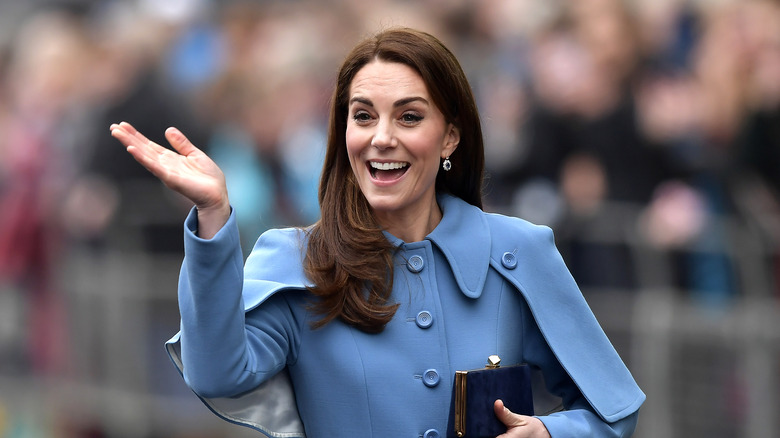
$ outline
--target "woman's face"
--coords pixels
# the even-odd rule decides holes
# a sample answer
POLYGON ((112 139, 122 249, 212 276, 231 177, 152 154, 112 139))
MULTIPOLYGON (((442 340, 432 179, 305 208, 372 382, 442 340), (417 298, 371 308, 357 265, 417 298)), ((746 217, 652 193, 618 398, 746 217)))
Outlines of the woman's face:
POLYGON ((435 206, 435 182, 441 159, 452 154, 459 142, 459 131, 451 124, 446 122, 444 116, 434 103, 420 75, 406 64, 378 61, 373 61, 359 70, 352 81, 349 94, 346 145, 351 166, 362 192, 382 223, 431 214, 430 209, 435 206))

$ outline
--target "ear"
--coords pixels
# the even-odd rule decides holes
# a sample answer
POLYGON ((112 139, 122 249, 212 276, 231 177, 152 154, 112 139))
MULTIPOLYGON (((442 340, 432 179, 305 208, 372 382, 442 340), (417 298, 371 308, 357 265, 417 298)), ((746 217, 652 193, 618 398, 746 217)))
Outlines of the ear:
POLYGON ((443 148, 441 153, 441 157, 444 158, 451 156, 457 148, 460 140, 460 129, 453 124, 451 122, 448 126, 448 131, 445 137, 444 142, 443 148))

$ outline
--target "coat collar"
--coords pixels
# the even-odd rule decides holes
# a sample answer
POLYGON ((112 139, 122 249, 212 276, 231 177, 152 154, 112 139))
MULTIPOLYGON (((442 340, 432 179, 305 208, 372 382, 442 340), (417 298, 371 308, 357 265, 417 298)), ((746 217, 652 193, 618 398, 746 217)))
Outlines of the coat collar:
MULTIPOLYGON (((436 198, 442 210, 443 218, 436 228, 425 238, 437 246, 444 255, 450 266, 457 283, 463 293, 470 298, 477 298, 481 295, 487 276, 490 260, 491 243, 489 227, 484 214, 481 209, 467 203, 461 199, 447 194, 441 194, 436 198)), ((403 246, 404 242, 388 233, 384 233, 398 247, 403 246)))

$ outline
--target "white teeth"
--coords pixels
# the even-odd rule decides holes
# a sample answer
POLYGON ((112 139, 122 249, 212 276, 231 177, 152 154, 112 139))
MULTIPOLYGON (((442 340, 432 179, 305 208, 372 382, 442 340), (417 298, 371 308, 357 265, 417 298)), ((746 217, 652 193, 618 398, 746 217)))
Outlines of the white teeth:
POLYGON ((375 169, 382 170, 388 170, 399 169, 407 167, 409 163, 403 162, 382 163, 370 161, 370 166, 375 169))

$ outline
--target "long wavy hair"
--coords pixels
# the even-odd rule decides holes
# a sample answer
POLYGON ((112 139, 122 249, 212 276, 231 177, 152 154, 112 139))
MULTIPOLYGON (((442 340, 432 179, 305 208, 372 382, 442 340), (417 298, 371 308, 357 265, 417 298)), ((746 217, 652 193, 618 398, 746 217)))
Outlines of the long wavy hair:
POLYGON ((468 81, 457 59, 438 39, 427 33, 407 28, 393 28, 381 32, 361 42, 349 53, 339 71, 331 103, 327 149, 319 188, 320 220, 309 229, 309 239, 304 262, 305 272, 314 285, 310 290, 318 299, 312 303, 312 309, 323 317, 312 325, 316 329, 337 318, 367 333, 380 333, 396 312, 399 304, 390 302, 393 273, 393 248, 375 219, 372 209, 360 189, 348 159, 345 135, 347 126, 350 87, 355 74, 367 64, 376 60, 406 64, 420 74, 435 104, 447 120, 460 130, 460 141, 457 149, 450 159, 452 166, 448 173, 440 170, 436 179, 436 193, 446 192, 482 209, 482 189, 484 162, 483 138, 477 106, 468 81))

